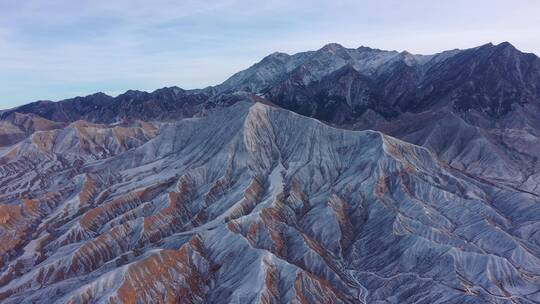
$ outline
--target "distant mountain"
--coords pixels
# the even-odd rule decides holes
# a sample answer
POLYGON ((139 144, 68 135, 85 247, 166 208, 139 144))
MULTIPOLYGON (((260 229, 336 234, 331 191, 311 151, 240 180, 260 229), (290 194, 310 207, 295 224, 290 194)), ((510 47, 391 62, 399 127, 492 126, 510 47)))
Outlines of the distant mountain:
POLYGON ((337 111, 340 115, 334 119, 338 123, 354 121, 369 108, 388 118, 407 112, 418 112, 437 107, 449 106, 456 111, 476 110, 495 118, 501 117, 511 111, 513 105, 536 104, 539 96, 540 60, 535 54, 522 53, 506 42, 498 45, 487 44, 473 49, 448 51, 428 56, 411 54, 405 51, 400 53, 367 48, 349 49, 336 44, 329 44, 317 51, 296 54, 291 56, 279 53, 273 54, 246 70, 238 73, 217 87, 222 90, 247 90, 264 95, 281 106, 292 109, 301 108, 305 115, 326 118, 337 111), (329 103, 333 108, 327 109, 329 103))
POLYGON ((485 303, 540 303, 540 89, 539 57, 518 51, 508 43, 423 55, 366 48, 349 49, 337 44, 293 55, 274 53, 217 86, 191 91, 172 86, 151 92, 129 91, 114 98, 102 93, 55 102, 41 101, 0 112, 0 303, 485 303))
POLYGON ((340 124, 356 122, 365 111, 372 110, 386 118, 392 118, 402 113, 415 113, 435 108, 448 107, 457 112, 474 110, 493 118, 501 118, 513 110, 515 106, 536 105, 540 94, 540 59, 536 55, 520 52, 507 42, 498 45, 488 44, 471 49, 446 51, 435 55, 416 55, 406 52, 386 51, 364 47, 349 49, 335 43, 329 44, 318 50, 295 54, 273 53, 251 67, 234 75, 220 85, 200 90, 184 90, 177 87, 163 88, 150 93, 131 90, 114 98, 102 93, 65 100, 55 103, 48 101, 36 102, 3 112, 3 116, 11 112, 32 113, 56 121, 73 121, 79 118, 84 118, 99 122, 111 121, 119 117, 148 116, 148 119, 159 119, 168 111, 180 111, 183 107, 202 103, 213 96, 242 91, 261 95, 281 106, 306 115, 340 124))
POLYGON ((15 112, 20 113, 32 113, 53 121, 68 122, 79 120, 86 120, 98 123, 111 123, 129 119, 159 120, 176 119, 187 116, 191 116, 199 106, 207 101, 209 96, 197 90, 187 91, 177 87, 166 87, 150 93, 142 91, 130 90, 116 97, 112 97, 103 93, 97 93, 92 95, 63 100, 58 102, 40 101, 21 106, 1 113, 3 117, 15 112))

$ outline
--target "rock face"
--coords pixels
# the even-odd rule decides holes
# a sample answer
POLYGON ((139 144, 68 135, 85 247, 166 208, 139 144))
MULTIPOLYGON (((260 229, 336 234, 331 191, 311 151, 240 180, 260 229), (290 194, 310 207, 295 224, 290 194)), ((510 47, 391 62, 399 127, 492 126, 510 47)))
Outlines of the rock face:
POLYGON ((271 55, 250 68, 235 75, 218 87, 252 90, 277 105, 304 115, 322 120, 338 127, 361 130, 368 129, 377 130, 415 144, 428 148, 453 167, 480 178, 496 182, 503 182, 513 187, 539 194, 540 168, 538 157, 540 138, 540 58, 533 54, 522 53, 507 42, 497 45, 487 44, 473 49, 448 51, 428 56, 385 51, 361 47, 357 49, 348 49, 336 44, 330 44, 315 52, 300 53, 292 56, 271 55))
POLYGON ((126 303, 149 302, 206 303, 381 303, 531 303, 540 301, 540 199, 532 194, 474 179, 444 164, 430 151, 374 131, 350 131, 335 128, 291 112, 260 103, 241 101, 231 106, 212 109, 203 116, 161 125, 158 135, 151 126, 136 126, 120 131, 108 127, 77 122, 46 136, 19 143, 2 157, 1 173, 27 166, 22 175, 3 173, 0 231, 3 241, 0 296, 3 303, 30 303, 43 301, 61 303, 126 303), (98 140, 103 133, 109 140, 98 140), (83 127, 85 132, 71 130, 83 127))
POLYGON ((264 93, 267 98, 282 106, 310 116, 340 124, 355 121, 369 109, 387 118, 391 118, 406 112, 417 113, 437 107, 448 107, 457 112, 475 110, 494 118, 502 117, 511 111, 514 105, 536 104, 540 94, 540 60, 536 55, 522 53, 506 42, 498 45, 487 44, 473 49, 448 51, 433 55, 415 55, 405 52, 385 51, 363 47, 356 49, 349 49, 336 44, 329 44, 317 51, 301 53, 290 56, 285 54, 272 54, 250 68, 235 75, 216 88, 223 90, 250 90, 256 93, 264 93))
MULTIPOLYGON (((533 54, 522 53, 507 42, 498 45, 488 44, 465 50, 452 50, 432 55, 417 55, 406 52, 387 51, 362 47, 350 49, 334 43, 317 50, 295 54, 273 53, 251 67, 234 75, 222 84, 200 90, 183 90, 176 87, 164 88, 151 92, 129 91, 114 98, 101 93, 57 102, 35 102, 0 114, 0 125, 10 115, 24 113, 63 123, 85 120, 97 123, 109 123, 138 120, 149 121, 172 121, 183 118, 197 116, 213 107, 232 104, 250 94, 256 94, 274 104, 306 116, 313 117, 338 127, 357 130, 375 130, 427 148, 453 167, 473 176, 540 195, 540 165, 538 158, 540 135, 540 58, 533 54)), ((31 133, 8 124, 0 134, 0 145, 13 144, 31 133)))
POLYGON ((56 129, 63 127, 65 124, 58 122, 48 120, 34 114, 22 114, 18 112, 14 112, 4 117, 4 119, 0 120, 0 148, 2 147, 9 146, 20 141, 38 131, 44 131, 56 129))
POLYGON ((150 92, 130 91, 114 98, 100 93, 54 103, 43 101, 0 112, 0 303, 540 303, 540 146, 539 59, 505 43, 424 56, 366 48, 350 49, 332 43, 319 50, 290 55, 274 53, 215 87, 188 91, 173 87, 150 92))

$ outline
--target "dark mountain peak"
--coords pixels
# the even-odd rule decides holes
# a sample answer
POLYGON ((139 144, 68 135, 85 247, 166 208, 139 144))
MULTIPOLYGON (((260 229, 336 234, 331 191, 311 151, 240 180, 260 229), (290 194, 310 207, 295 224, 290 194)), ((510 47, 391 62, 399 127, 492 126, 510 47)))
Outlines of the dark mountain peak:
POLYGON ((511 42, 505 41, 503 42, 502 42, 495 46, 498 47, 496 48, 503 49, 510 48, 516 50, 518 50, 510 43, 511 42))
POLYGON ((476 48, 490 48, 494 46, 495 45, 491 42, 489 42, 487 43, 482 45, 476 48))
POLYGON ((489 43, 473 49, 465 50, 468 58, 475 62, 484 62, 494 66, 491 68, 512 69, 518 69, 520 73, 530 70, 526 67, 531 64, 535 64, 534 62, 540 60, 535 54, 522 52, 510 43, 505 41, 496 45, 489 43), (519 65, 525 64, 526 66, 519 67, 519 66, 519 65))
POLYGON ((274 52, 267 56, 267 57, 271 58, 286 59, 290 57, 290 55, 286 53, 280 52, 274 52))
POLYGON ((129 90, 117 96, 117 98, 123 98, 127 97, 131 98, 135 98, 149 94, 149 93, 145 91, 135 90, 129 90))
POLYGON ((509 55, 524 54, 520 51, 513 45, 509 42, 505 41, 498 44, 494 44, 490 42, 486 44, 479 46, 480 47, 469 49, 476 52, 475 56, 477 56, 482 53, 486 55, 499 54, 509 55))
POLYGON ((156 90, 151 93, 153 94, 171 94, 175 96, 186 92, 185 90, 177 86, 171 86, 169 87, 165 87, 157 89, 156 90))
POLYGON ((412 66, 416 64, 417 64, 417 55, 415 55, 405 50, 399 53, 399 54, 402 61, 403 62, 408 66, 412 66))
POLYGON ((403 56, 413 56, 413 54, 406 50, 403 50, 403 51, 399 53, 403 56))
POLYGON ((319 51, 326 52, 335 52, 340 51, 345 49, 346 48, 337 43, 328 43, 319 50, 319 51))
POLYGON ((365 46, 359 46, 357 49, 357 50, 362 51, 369 51, 374 50, 373 48, 365 46))
POLYGON ((526 54, 514 47, 511 43, 507 42, 503 42, 495 46, 495 52, 502 55, 507 57, 520 56, 526 54))
POLYGON ((144 91, 131 89, 129 90, 128 90, 124 93, 121 95, 133 95, 141 93, 147 93, 144 91))
POLYGON ((39 100, 22 106, 23 107, 29 105, 33 105, 44 106, 52 104, 56 103, 55 102, 50 100, 39 100))
POLYGON ((357 48, 357 51, 363 52, 378 51, 382 51, 379 49, 377 49, 365 46, 361 46, 357 48))
POLYGON ((359 53, 375 54, 380 53, 388 53, 397 54, 398 52, 394 50, 393 51, 378 49, 380 48, 373 48, 366 46, 361 46, 356 49, 356 51, 359 53))
POLYGON ((280 52, 275 52, 263 58, 259 63, 258 63, 254 65, 263 64, 276 62, 280 63, 283 63, 287 61, 289 59, 290 55, 280 52))
POLYGON ((335 59, 342 60, 347 60, 345 61, 353 60, 352 56, 352 50, 346 48, 339 44, 335 43, 329 43, 324 46, 313 54, 311 58, 313 58, 317 61, 323 60, 324 61, 334 61, 335 59))
POLYGON ((171 99, 176 97, 186 92, 185 90, 179 87, 175 86, 165 87, 157 89, 151 92, 136 90, 129 90, 124 93, 117 96, 116 98, 119 100, 127 100, 125 99, 134 100, 144 100, 154 98, 158 98, 162 97, 171 99))
POLYGON ((98 97, 111 97, 111 96, 103 92, 98 92, 94 93, 87 96, 98 97))
POLYGON ((113 97, 103 92, 97 92, 92 94, 80 97, 78 97, 76 98, 91 99, 95 100, 100 99, 113 99, 113 97))

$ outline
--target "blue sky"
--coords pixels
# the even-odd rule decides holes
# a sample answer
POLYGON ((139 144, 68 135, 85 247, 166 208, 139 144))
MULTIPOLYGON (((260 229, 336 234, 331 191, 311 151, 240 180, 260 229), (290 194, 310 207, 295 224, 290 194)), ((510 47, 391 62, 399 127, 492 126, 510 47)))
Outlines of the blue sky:
POLYGON ((521 50, 540 54, 540 1, 532 0, 469 0, 439 1, 435 0, 369 1, 304 1, 241 1, 103 0, 0 0, 0 110, 40 99, 57 100, 101 91, 114 95, 130 89, 153 90, 160 87, 175 85, 185 88, 198 88, 219 83, 234 73, 249 66, 271 52, 278 51, 290 53, 319 48, 330 42, 337 42, 348 47, 366 46, 417 53, 433 53, 447 49, 472 47, 489 42, 509 41, 521 50))

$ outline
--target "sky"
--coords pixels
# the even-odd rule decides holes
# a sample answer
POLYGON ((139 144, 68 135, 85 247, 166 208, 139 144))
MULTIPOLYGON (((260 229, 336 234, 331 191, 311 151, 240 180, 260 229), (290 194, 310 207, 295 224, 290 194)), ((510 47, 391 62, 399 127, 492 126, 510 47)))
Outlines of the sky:
POLYGON ((317 49, 330 42, 336 42, 348 47, 365 46, 423 54, 430 54, 448 49, 473 47, 490 42, 497 43, 508 41, 522 51, 540 54, 540 0, 458 0, 448 1, 436 0, 320 1, 316 0, 274 1, 216 0, 212 1, 132 0, 0 0, 0 110, 38 100, 57 100, 99 92, 104 92, 114 96, 130 89, 151 91, 161 87, 176 85, 185 89, 200 88, 220 83, 236 72, 246 68, 271 53, 277 51, 289 53, 317 49))

